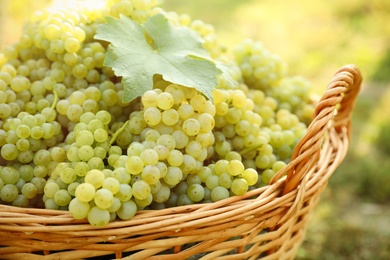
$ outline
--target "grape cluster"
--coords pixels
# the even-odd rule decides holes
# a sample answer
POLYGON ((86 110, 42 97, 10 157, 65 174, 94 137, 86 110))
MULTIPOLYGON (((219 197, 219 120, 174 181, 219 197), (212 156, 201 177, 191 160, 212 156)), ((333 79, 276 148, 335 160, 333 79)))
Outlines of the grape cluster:
POLYGON ((72 6, 54 6, 35 14, 27 24, 19 41, 2 49, 0 57, 0 202, 15 206, 67 210, 76 219, 87 219, 93 226, 103 226, 116 219, 131 219, 139 209, 158 209, 188 204, 214 202, 235 195, 242 195, 247 191, 267 184, 277 171, 286 166, 296 143, 305 132, 313 111, 309 96, 309 84, 301 77, 287 77, 285 62, 254 41, 245 41, 234 50, 235 59, 230 59, 216 37, 213 27, 198 20, 193 20, 188 16, 165 11, 157 7, 155 0, 108 0, 92 6, 79 2, 72 6), (117 17, 124 15, 140 23, 156 13, 162 13, 175 25, 185 26, 198 33, 211 58, 224 69, 218 80, 219 84, 213 92, 214 101, 209 100, 198 90, 168 82, 160 75, 154 75, 153 88, 144 92, 142 96, 129 103, 123 103, 124 87, 110 68, 104 66, 107 44, 94 39, 97 26, 103 23, 106 15, 117 17))
POLYGON ((241 70, 244 83, 251 89, 257 89, 263 91, 266 96, 274 98, 279 109, 285 109, 298 116, 299 120, 307 125, 310 123, 314 112, 314 107, 311 101, 311 85, 307 80, 300 76, 288 76, 288 66, 279 56, 269 51, 262 43, 251 39, 246 39, 239 44, 233 49, 234 58, 241 70))

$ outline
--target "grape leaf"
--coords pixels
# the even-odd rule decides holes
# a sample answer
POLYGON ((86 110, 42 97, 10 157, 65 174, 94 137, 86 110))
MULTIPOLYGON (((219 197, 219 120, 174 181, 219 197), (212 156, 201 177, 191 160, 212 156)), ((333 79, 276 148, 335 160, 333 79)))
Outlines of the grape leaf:
POLYGON ((218 83, 217 76, 222 72, 209 57, 208 53, 202 46, 201 38, 193 31, 185 27, 174 27, 163 14, 156 14, 148 19, 145 23, 141 25, 135 22, 128 17, 122 16, 118 19, 107 17, 107 23, 99 26, 95 38, 109 42, 111 43, 105 59, 104 66, 111 66, 116 76, 120 76, 124 85, 124 90, 123 101, 128 102, 141 95, 146 91, 153 88, 153 75, 160 74, 164 79, 173 83, 189 87, 193 87, 200 91, 212 101, 212 91, 218 83))

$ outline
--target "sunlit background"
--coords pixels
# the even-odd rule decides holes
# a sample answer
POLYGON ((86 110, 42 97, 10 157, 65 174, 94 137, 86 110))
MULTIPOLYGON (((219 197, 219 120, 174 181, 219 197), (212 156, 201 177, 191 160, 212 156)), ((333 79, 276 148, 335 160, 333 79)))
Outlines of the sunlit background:
MULTIPOLYGON (((282 57, 289 65, 290 75, 302 75, 311 81, 314 87, 314 92, 321 95, 335 71, 344 64, 353 63, 360 68, 364 77, 363 88, 358 100, 353 119, 353 138, 347 157, 331 179, 329 185, 313 215, 307 235, 298 255, 297 259, 390 259, 390 159, 390 87, 390 0, 350 0, 346 1, 332 0, 303 0, 299 1, 281 0, 277 1, 271 0, 165 0, 162 5, 164 9, 188 14, 192 17, 214 25, 218 36, 229 50, 245 38, 252 38, 263 42, 268 49, 282 57)), ((50 0, 0 0, 0 48, 17 41, 22 32, 23 22, 30 13, 49 4, 50 0)))

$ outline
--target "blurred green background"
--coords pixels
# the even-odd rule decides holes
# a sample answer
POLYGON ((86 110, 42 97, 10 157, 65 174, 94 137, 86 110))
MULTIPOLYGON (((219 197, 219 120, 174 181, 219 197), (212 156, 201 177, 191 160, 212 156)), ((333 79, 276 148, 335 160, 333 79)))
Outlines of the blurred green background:
MULTIPOLYGON (((353 116, 353 139, 347 156, 330 180, 328 187, 324 192, 320 202, 313 214, 305 240, 296 259, 390 259, 390 101, 390 0, 350 0, 346 1, 332 0, 303 0, 299 1, 279 0, 165 0, 162 5, 163 9, 189 14, 194 19, 199 19, 214 25, 218 36, 228 49, 246 38, 252 38, 263 42, 269 50, 281 56, 289 65, 290 75, 302 75, 311 81, 314 87, 314 92, 320 95, 324 92, 328 82, 338 68, 345 64, 354 63, 361 69, 364 78, 363 85, 353 116)), ((0 48, 17 40, 20 35, 23 21, 32 11, 48 4, 50 0, 0 0, 0 48)))

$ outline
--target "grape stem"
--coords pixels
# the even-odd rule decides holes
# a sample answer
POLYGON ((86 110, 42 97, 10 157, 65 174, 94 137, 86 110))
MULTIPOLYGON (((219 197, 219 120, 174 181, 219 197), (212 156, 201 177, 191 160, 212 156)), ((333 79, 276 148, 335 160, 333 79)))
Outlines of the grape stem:
POLYGON ((119 135, 121 133, 124 131, 130 121, 131 120, 127 120, 113 135, 110 140, 110 145, 112 145, 114 143, 116 139, 119 135))
POLYGON ((55 110, 54 109, 58 101, 58 94, 55 90, 53 91, 54 97, 53 104, 51 105, 51 109, 55 110))
POLYGON ((239 152, 240 155, 243 155, 253 150, 256 150, 262 146, 262 144, 258 144, 254 145, 250 147, 248 147, 240 151, 239 152))

